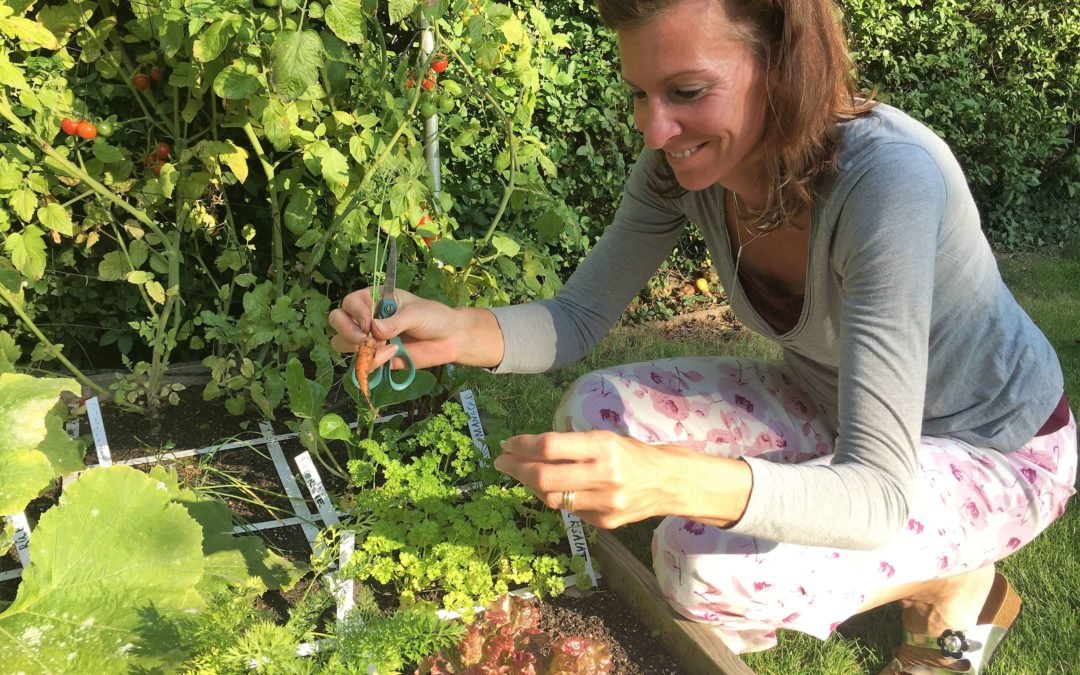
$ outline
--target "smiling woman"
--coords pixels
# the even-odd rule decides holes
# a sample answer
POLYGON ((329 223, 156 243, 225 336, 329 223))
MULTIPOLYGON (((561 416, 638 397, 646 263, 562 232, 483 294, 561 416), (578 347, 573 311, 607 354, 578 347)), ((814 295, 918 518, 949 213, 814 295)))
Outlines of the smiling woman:
MULTIPOLYGON (((832 0, 600 0, 601 16, 618 33, 623 75, 634 95, 635 119, 646 145, 627 182, 613 222, 555 299, 511 307, 454 309, 404 293, 396 316, 370 326, 370 292, 356 291, 330 317, 338 350, 350 350, 369 328, 379 341, 400 335, 419 368, 450 361, 510 372, 539 372, 572 363, 593 348, 669 253, 689 221, 701 230, 738 319, 782 347, 783 365, 724 358, 686 358, 628 365, 591 373, 572 385, 556 413, 553 433, 510 438, 495 463, 555 508, 570 507, 585 521, 604 528, 666 515, 653 538, 653 558, 659 584, 677 611, 713 626, 735 652, 774 646, 778 627, 823 637, 856 612, 900 599, 905 642, 884 672, 980 672, 1019 613, 1019 597, 993 564, 1028 543, 1064 511, 1076 474, 1076 425, 1063 394, 1062 373, 1052 347, 1002 283, 963 173, 948 146, 930 130, 895 108, 856 96, 844 40, 832 0)), ((390 357, 382 348, 373 367, 390 357)))

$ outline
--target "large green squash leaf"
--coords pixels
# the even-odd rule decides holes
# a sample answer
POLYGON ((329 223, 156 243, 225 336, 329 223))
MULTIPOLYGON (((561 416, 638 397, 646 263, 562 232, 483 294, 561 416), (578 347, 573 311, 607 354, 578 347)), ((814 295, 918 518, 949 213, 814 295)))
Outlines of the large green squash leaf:
POLYGON ((25 572, 15 600, 0 616, 0 661, 8 672, 55 673, 97 673, 128 672, 134 665, 161 667, 171 619, 180 613, 199 609, 202 600, 195 589, 203 574, 202 532, 183 505, 172 503, 163 483, 127 466, 114 466, 90 470, 64 491, 58 506, 43 514, 31 540, 31 565, 25 572))
POLYGON ((63 407, 58 398, 62 391, 80 392, 79 384, 70 378, 40 378, 14 373, 2 373, 0 379, 0 447, 0 516, 22 511, 28 502, 39 494, 55 476, 78 470, 83 467, 77 445, 62 430, 63 407))
POLYGON ((210 585, 223 581, 237 587, 252 577, 259 577, 267 589, 288 591, 308 570, 306 565, 291 562, 269 550, 263 540, 256 536, 236 536, 232 534, 233 518, 231 510, 223 503, 202 496, 192 490, 180 488, 175 471, 158 466, 151 470, 150 475, 169 495, 171 499, 181 504, 203 529, 203 552, 205 557, 204 576, 200 589, 204 590, 210 585))

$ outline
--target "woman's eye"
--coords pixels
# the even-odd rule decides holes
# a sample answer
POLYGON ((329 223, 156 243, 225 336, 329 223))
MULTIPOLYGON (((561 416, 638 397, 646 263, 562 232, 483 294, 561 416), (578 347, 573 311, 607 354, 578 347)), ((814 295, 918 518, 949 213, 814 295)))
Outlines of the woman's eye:
POLYGON ((629 93, 632 99, 645 99, 645 92, 638 90, 630 90, 629 93))
POLYGON ((700 97, 704 90, 699 88, 699 89, 684 89, 676 90, 673 94, 678 98, 684 100, 694 100, 700 97))

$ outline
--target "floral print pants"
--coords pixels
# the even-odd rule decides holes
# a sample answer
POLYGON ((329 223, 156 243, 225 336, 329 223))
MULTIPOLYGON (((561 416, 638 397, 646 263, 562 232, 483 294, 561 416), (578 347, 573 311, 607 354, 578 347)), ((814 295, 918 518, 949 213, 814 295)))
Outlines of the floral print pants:
MULTIPOLYGON (((877 550, 850 550, 779 543, 736 534, 678 516, 668 516, 655 531, 652 546, 654 567, 661 589, 676 610, 687 617, 710 624, 735 653, 763 650, 776 645, 776 628, 796 629, 823 639, 881 589, 953 575, 991 564, 1024 546, 1062 514, 1074 490, 1077 456, 1076 420, 1070 415, 1067 427, 1032 440, 1016 453, 1001 453, 948 438, 922 437, 919 451, 919 477, 906 530, 892 543, 877 550)), ((561 401, 554 425, 559 431, 609 430, 654 444, 675 444, 716 456, 756 456, 783 463, 828 464, 835 437, 785 366, 731 358, 691 357, 627 365, 594 372, 579 379, 561 401)))

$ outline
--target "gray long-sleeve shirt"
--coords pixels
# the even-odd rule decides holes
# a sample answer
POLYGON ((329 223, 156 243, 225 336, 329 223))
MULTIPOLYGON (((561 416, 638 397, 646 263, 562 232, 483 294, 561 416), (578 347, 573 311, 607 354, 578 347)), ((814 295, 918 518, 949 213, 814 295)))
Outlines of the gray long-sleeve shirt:
POLYGON ((733 277, 732 255, 723 213, 723 189, 718 185, 671 199, 654 196, 647 187, 658 157, 646 150, 632 171, 613 222, 555 299, 493 310, 505 337, 505 356, 496 372, 541 372, 582 358, 606 333, 673 248, 687 221, 700 227, 736 316, 748 327, 780 344, 786 360, 837 432, 836 456, 829 466, 785 465, 748 457, 754 484, 745 515, 731 530, 776 541, 853 548, 875 548, 888 542, 905 524, 917 470, 916 451, 920 435, 947 436, 1007 453, 1021 447, 1048 417, 1063 393, 1063 377, 1053 348, 1003 285, 961 168, 944 142, 922 125, 894 108, 880 104, 870 116, 842 122, 837 175, 820 189, 812 212, 804 306, 794 329, 779 335, 754 310, 733 277))

